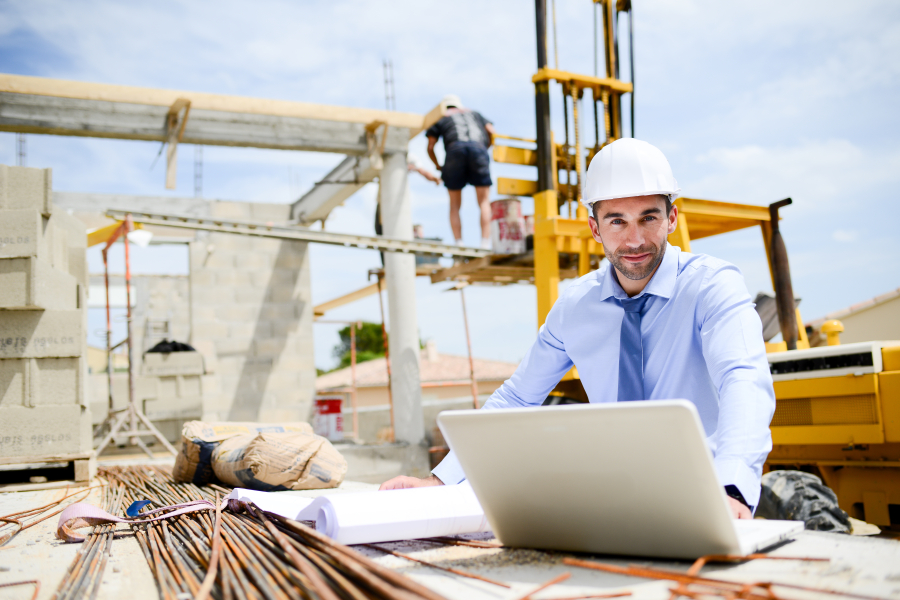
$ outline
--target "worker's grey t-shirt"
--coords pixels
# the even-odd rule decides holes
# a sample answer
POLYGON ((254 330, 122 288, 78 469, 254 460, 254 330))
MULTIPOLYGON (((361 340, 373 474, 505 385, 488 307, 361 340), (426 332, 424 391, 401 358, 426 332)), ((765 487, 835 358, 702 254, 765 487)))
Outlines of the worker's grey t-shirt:
POLYGON ((471 110, 451 108, 446 115, 428 129, 426 133, 426 137, 443 138, 445 151, 449 151, 455 143, 470 142, 478 143, 486 149, 489 145, 489 135, 485 127, 490 121, 486 120, 480 113, 471 110))

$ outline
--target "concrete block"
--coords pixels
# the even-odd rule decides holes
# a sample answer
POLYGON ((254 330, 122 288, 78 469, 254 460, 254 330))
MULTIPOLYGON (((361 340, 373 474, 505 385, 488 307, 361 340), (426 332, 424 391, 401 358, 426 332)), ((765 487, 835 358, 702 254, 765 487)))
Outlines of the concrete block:
POLYGON ((214 341, 216 352, 219 358, 228 357, 243 357, 251 354, 251 340, 245 339, 238 340, 232 339, 221 338, 214 341))
POLYGON ((235 258, 235 267, 239 269, 257 270, 258 269, 270 269, 274 261, 272 257, 265 253, 254 251, 238 254, 235 258))
POLYGON ((84 404, 85 378, 87 374, 85 360, 80 357, 67 357, 65 358, 40 358, 0 359, 0 407, 23 407, 77 405, 84 404))
POLYGON ((66 238, 66 243, 69 248, 74 248, 87 249, 87 227, 85 223, 73 215, 61 210, 53 212, 50 218, 51 223, 55 225, 60 230, 65 232, 66 238))
POLYGON ((229 334, 229 329, 227 324, 214 321, 204 321, 194 323, 192 330, 192 336, 198 339, 217 340, 227 338, 229 334))
POLYGON ((36 209, 49 218, 52 212, 52 169, 43 169, 0 165, 0 209, 6 210, 17 209, 36 209))
MULTIPOLYGON (((248 339, 253 337, 258 324, 253 322, 249 322, 245 323, 231 323, 228 325, 229 337, 248 339)), ((271 328, 268 328, 270 333, 271 328)), ((269 337, 268 335, 264 337, 269 337)))
POLYGON ((194 286, 192 293, 192 301, 194 305, 199 307, 206 306, 214 306, 229 305, 235 302, 236 292, 235 288, 230 286, 194 286))
POLYGON ((307 245, 305 242, 293 242, 291 247, 303 248, 303 251, 289 252, 280 252, 277 256, 275 262, 275 266, 279 268, 298 270, 306 267, 308 263, 305 249, 307 245))
POLYGON ((56 227, 54 235, 64 234, 67 256, 68 272, 75 277, 81 285, 88 287, 88 271, 86 254, 87 244, 87 238, 86 225, 81 220, 66 212, 59 210, 54 212, 50 219, 50 224, 56 227))
POLYGON ((43 216, 38 210, 32 209, 3 210, 0 220, 0 259, 34 257, 39 258, 62 270, 68 270, 68 249, 65 230, 60 230, 53 220, 43 216))
POLYGON ((0 408, 0 457, 20 457, 72 454, 91 451, 91 424, 90 411, 80 406, 66 406, 38 407, 31 408, 19 407, 8 407, 0 408))
POLYGON ((202 355, 198 352, 179 352, 165 353, 149 352, 144 354, 141 372, 143 376, 151 376, 202 375, 204 371, 204 363, 202 355))
POLYGON ((242 287, 234 290, 234 301, 241 304, 259 305, 265 301, 267 294, 267 290, 263 287, 242 287))
POLYGON ((60 311, 46 310, 48 311, 0 311, 0 359, 13 358, 76 357, 84 354, 85 336, 83 325, 84 315, 82 310, 60 311))
POLYGON ((172 419, 199 419, 203 412, 203 403, 201 396, 190 398, 162 398, 143 401, 143 410, 146 416, 152 421, 172 419))
POLYGON ((241 305, 232 305, 230 306, 221 306, 216 308, 216 319, 229 322, 253 322, 257 321, 260 312, 258 307, 241 305))
POLYGON ((85 290, 89 290, 89 272, 86 251, 84 248, 70 247, 68 250, 68 270, 69 274, 76 278, 78 282, 85 290))
POLYGON ((66 272, 55 268, 45 261, 35 258, 12 258, 0 260, 0 309, 53 310, 70 310, 79 308, 79 292, 77 279, 66 272))

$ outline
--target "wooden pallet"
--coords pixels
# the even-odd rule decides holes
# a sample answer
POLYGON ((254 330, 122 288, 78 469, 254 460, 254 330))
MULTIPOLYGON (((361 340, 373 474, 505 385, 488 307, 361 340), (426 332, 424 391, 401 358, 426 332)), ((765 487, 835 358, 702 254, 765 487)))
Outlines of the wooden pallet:
POLYGON ((87 453, 54 455, 7 457, 0 457, 0 465, 4 466, 9 465, 20 468, 4 469, 6 471, 24 471, 33 470, 49 463, 72 463, 74 468, 74 479, 36 483, 26 483, 0 484, 0 492, 44 490, 70 486, 75 487, 86 486, 96 474, 97 468, 96 456, 92 451, 87 453))

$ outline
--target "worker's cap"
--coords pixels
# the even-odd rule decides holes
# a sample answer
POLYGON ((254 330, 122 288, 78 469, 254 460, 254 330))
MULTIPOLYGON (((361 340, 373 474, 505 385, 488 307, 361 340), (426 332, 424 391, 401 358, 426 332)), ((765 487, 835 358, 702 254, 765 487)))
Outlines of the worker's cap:
POLYGON ((460 97, 454 94, 447 94, 442 98, 441 104, 446 107, 450 107, 451 106, 459 108, 463 108, 463 105, 461 101, 460 97))
POLYGON ((582 202, 589 210, 596 201, 647 195, 666 195, 671 201, 678 197, 680 190, 667 160, 661 151, 649 143, 631 138, 622 138, 607 145, 599 151, 592 160, 587 172, 582 202))

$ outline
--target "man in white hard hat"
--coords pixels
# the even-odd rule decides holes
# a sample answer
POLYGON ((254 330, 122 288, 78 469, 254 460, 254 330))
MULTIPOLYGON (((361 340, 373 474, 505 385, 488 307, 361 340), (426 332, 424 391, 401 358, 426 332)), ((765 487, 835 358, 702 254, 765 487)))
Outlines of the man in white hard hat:
MULTIPOLYGON (((761 469, 771 447, 769 425, 775 406, 773 385, 766 356, 761 324, 739 270, 731 264, 706 255, 687 253, 667 244, 667 236, 675 230, 678 210, 671 202, 680 192, 664 154, 647 142, 624 138, 604 147, 591 162, 587 175, 584 193, 593 238, 603 244, 607 261, 596 271, 577 279, 560 297, 551 310, 535 342, 512 377, 493 394, 484 407, 490 409, 541 404, 563 375, 575 365, 591 403, 686 398, 697 406, 714 458, 715 467, 736 518, 749 518, 759 501, 761 469)), ((465 477, 452 452, 426 479, 398 477, 383 484, 382 489, 458 483, 465 477)), ((665 502, 665 490, 660 490, 660 501, 665 502)))
POLYGON ((477 112, 464 107, 458 96, 451 94, 442 98, 442 104, 446 109, 446 114, 427 130, 428 154, 437 169, 441 171, 441 176, 449 192, 450 204, 450 224, 457 245, 463 245, 459 211, 461 206, 462 190, 466 185, 472 185, 475 189, 480 212, 481 232, 481 247, 490 249, 490 225, 491 217, 489 190, 491 185, 489 148, 495 133, 492 123, 477 112), (444 166, 439 165, 434 149, 439 138, 443 138, 445 153, 444 166))

